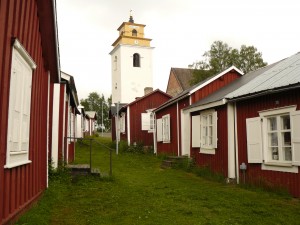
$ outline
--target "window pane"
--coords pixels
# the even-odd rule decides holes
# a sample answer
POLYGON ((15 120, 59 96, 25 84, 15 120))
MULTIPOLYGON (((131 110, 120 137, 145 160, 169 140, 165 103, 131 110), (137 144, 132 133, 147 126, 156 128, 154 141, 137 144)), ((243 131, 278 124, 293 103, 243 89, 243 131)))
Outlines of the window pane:
POLYGON ((209 139, 209 145, 212 145, 212 136, 210 136, 209 139))
POLYGON ((208 134, 211 138, 213 136, 212 131, 212 126, 210 126, 208 127, 209 133, 208 134))
POLYGON ((281 116, 282 129, 286 130, 289 129, 290 129, 290 119, 289 115, 284 115, 286 116, 281 116))
POLYGON ((292 161, 292 154, 291 147, 285 147, 287 148, 283 148, 284 152, 284 160, 287 161, 292 161))
POLYGON ((276 117, 272 117, 274 118, 270 118, 268 119, 269 129, 271 131, 277 130, 277 126, 276 117))
POLYGON ((277 133, 270 133, 269 136, 269 140, 270 146, 278 146, 278 137, 277 133))
POLYGON ((212 125, 212 115, 210 115, 212 114, 208 115, 208 125, 212 125))
POLYGON ((275 160, 279 160, 278 152, 278 148, 276 147, 271 147, 272 159, 275 160))
POLYGON ((203 116, 202 119, 203 117, 203 121, 202 121, 204 126, 208 125, 207 124, 207 116, 203 116))
POLYGON ((291 133, 289 132, 283 132, 282 135, 283 146, 291 146, 291 133))

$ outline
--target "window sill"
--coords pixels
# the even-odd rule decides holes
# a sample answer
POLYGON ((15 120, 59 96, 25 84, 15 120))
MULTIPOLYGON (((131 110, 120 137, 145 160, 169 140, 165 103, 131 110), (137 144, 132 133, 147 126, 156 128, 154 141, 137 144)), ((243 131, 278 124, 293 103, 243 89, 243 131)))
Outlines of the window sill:
POLYGON ((208 154, 215 155, 215 148, 200 148, 200 153, 203 154, 208 154))
POLYGON ((33 161, 27 160, 25 161, 18 162, 7 164, 3 167, 6 169, 10 169, 18 166, 29 164, 33 161))
POLYGON ((276 171, 281 172, 298 173, 298 167, 296 166, 292 166, 292 164, 290 163, 279 163, 267 162, 269 163, 264 163, 261 165, 261 169, 263 170, 276 171))
POLYGON ((293 167, 292 163, 290 162, 291 163, 279 162, 264 162, 264 165, 271 166, 286 167, 293 167))

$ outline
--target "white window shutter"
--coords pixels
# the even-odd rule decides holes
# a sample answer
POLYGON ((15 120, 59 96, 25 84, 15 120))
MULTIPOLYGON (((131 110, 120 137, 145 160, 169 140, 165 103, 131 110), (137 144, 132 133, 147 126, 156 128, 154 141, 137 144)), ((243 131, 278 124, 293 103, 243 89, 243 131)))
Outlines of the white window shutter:
POLYGON ((192 147, 195 148, 200 147, 200 115, 196 115, 198 116, 192 116, 192 147))
POLYGON ((17 62, 15 62, 13 70, 11 74, 10 87, 10 95, 9 106, 10 110, 9 115, 9 132, 8 145, 9 151, 18 151, 20 150, 19 143, 21 131, 21 108, 22 90, 22 86, 21 86, 23 81, 22 78, 21 69, 20 64, 19 66, 17 62))
POLYGON ((163 116, 162 124, 163 130, 162 129, 163 133, 163 142, 170 142, 171 139, 170 134, 170 116, 168 113, 167 115, 163 116))
POLYGON ((262 163, 262 139, 261 124, 261 120, 260 116, 255 118, 250 118, 246 119, 247 142, 248 164, 249 163, 262 163))
POLYGON ((24 151, 28 151, 29 149, 29 137, 30 121, 30 117, 31 97, 31 92, 32 76, 32 72, 30 68, 25 68, 26 72, 22 75, 24 75, 24 81, 23 79, 24 84, 24 88, 23 103, 22 125, 21 150, 24 151))
POLYGON ((150 130, 150 113, 141 113, 142 129, 143 130, 150 130))
POLYGON ((157 119, 156 121, 157 125, 156 123, 157 127, 156 125, 157 135, 157 142, 161 142, 163 140, 162 135, 162 119, 157 119))
POLYGON ((291 131, 292 137, 291 135, 292 149, 292 157, 293 161, 292 164, 295 165, 300 166, 300 111, 294 111, 296 112, 291 112, 290 117, 291 115, 291 131))
POLYGON ((217 148, 218 137, 217 136, 217 120, 218 120, 217 116, 217 112, 213 112, 212 115, 212 133, 213 131, 212 136, 212 146, 213 148, 217 148))

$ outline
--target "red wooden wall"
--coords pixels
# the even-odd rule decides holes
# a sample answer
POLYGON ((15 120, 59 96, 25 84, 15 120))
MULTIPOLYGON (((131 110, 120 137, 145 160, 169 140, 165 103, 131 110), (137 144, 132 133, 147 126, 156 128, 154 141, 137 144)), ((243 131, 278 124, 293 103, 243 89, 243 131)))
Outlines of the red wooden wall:
MULTIPOLYGON (((186 97, 178 102, 178 113, 177 110, 177 100, 171 105, 167 107, 156 112, 156 119, 162 118, 163 115, 170 114, 171 134, 171 143, 167 143, 157 142, 157 151, 160 155, 160 153, 165 153, 173 155, 178 155, 178 141, 179 143, 179 154, 181 155, 182 150, 181 147, 181 109, 185 108, 185 107, 189 106, 189 96, 186 97), (177 120, 179 122, 179 138, 177 138, 177 120), (179 119, 177 119, 177 114, 179 119)), ((241 76, 239 73, 233 70, 224 75, 208 84, 195 92, 191 94, 190 99, 191 97, 192 104, 200 100, 221 88, 230 83, 241 76)))
POLYGON ((212 93, 225 86, 241 76, 239 73, 234 70, 233 70, 229 72, 220 77, 202 88, 191 95, 192 103, 194 103, 202 99, 212 93))
MULTIPOLYGON (((200 148, 191 148, 191 156, 195 161, 197 165, 207 167, 212 171, 216 173, 222 174, 224 177, 228 177, 228 141, 227 118, 227 105, 223 106, 221 106, 216 108, 218 120, 217 121, 217 129, 218 145, 215 151, 215 154, 200 154, 199 152, 200 148)), ((192 114, 195 115, 199 115, 199 111, 198 113, 192 114)))
MULTIPOLYGON (((186 97, 178 102, 178 112, 177 109, 177 102, 174 103, 167 107, 160 110, 156 113, 156 119, 160 119, 161 117, 165 115, 170 114, 170 122, 171 142, 169 143, 157 142, 157 152, 158 154, 165 153, 169 155, 178 155, 178 145, 179 143, 180 149, 181 150, 181 146, 180 147, 181 142, 180 133, 181 135, 181 123, 179 122, 179 139, 178 136, 177 121, 179 121, 180 121, 181 117, 181 110, 189 105, 189 97, 186 97)), ((179 154, 182 154, 180 150, 179 154)))
POLYGON ((171 98, 167 95, 159 91, 155 91, 153 92, 147 96, 136 101, 135 101, 129 105, 130 109, 130 143, 132 144, 135 142, 139 143, 139 142, 143 143, 144 146, 153 146, 153 133, 148 133, 148 131, 145 131, 141 129, 142 125, 141 118, 141 113, 146 113, 146 110, 151 109, 157 108, 159 106, 170 99, 171 98))
MULTIPOLYGON (((0 9, 0 106, 1 110, 0 119, 0 126, 1 130, 0 135, 0 223, 4 224, 12 219, 41 194, 46 187, 47 177, 47 126, 48 94, 48 74, 43 56, 42 44, 42 40, 40 32, 37 2, 36 0, 28 0, 24 1, 16 0, 1 0, 0 9), (32 163, 8 169, 3 169, 6 162, 7 133, 8 117, 9 95, 9 88, 11 68, 12 46, 11 42, 13 37, 17 38, 35 62, 37 66, 33 73, 32 88, 31 113, 29 148, 29 159, 32 163)), ((51 14, 54 10, 50 8, 51 14)))
POLYGON ((263 181, 267 183, 287 188, 295 197, 300 197, 300 174, 280 172, 273 171, 261 170, 261 164, 254 164, 252 163, 248 164, 247 154, 246 129, 246 118, 259 117, 258 111, 287 106, 293 105, 297 105, 297 110, 300 110, 300 93, 299 89, 296 89, 281 93, 270 95, 263 96, 248 100, 237 102, 237 118, 238 146, 238 166, 243 162, 247 164, 246 177, 246 182, 255 183, 263 181))

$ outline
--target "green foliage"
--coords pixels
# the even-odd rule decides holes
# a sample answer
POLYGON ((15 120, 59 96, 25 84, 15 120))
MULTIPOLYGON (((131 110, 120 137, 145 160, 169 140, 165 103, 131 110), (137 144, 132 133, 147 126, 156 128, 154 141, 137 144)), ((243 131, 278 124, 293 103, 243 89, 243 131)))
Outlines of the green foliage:
POLYGON ((263 61, 262 57, 262 53, 258 52, 254 46, 250 46, 242 45, 239 50, 228 46, 228 44, 221 41, 215 41, 211 46, 210 50, 205 52, 203 55, 204 59, 200 61, 192 63, 192 65, 195 70, 193 74, 193 77, 190 83, 192 84, 196 84, 210 76, 214 75, 223 71, 233 65, 245 73, 255 70, 259 68, 267 65, 267 63, 263 61))
POLYGON ((53 180, 58 179, 63 177, 66 178, 69 176, 70 171, 67 167, 66 169, 66 165, 63 161, 59 161, 58 164, 57 168, 54 168, 52 158, 48 163, 48 170, 49 180, 53 180))
POLYGON ((109 130, 111 126, 111 122, 109 118, 109 110, 111 106, 112 97, 110 96, 106 101, 103 93, 101 97, 100 96, 97 92, 91 92, 88 97, 88 98, 80 100, 80 104, 84 107, 85 111, 96 111, 97 117, 97 124, 100 126, 102 123, 102 114, 103 116, 103 122, 105 129, 105 130, 109 130), (103 115, 102 113, 103 111, 103 115))

